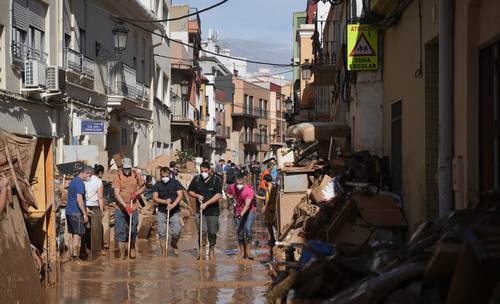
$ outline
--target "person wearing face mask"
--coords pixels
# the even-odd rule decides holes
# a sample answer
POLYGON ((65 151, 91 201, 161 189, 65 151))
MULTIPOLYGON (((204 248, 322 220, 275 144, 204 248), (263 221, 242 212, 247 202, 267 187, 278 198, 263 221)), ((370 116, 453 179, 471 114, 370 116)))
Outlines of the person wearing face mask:
POLYGON ((196 209, 197 207, 196 222, 199 233, 200 229, 200 215, 203 216, 201 231, 202 229, 202 236, 200 252, 202 253, 198 259, 205 260, 206 240, 208 234, 209 248, 209 260, 215 260, 215 254, 214 247, 216 243, 216 239, 219 228, 219 214, 220 216, 219 200, 222 196, 222 183, 221 179, 210 174, 210 164, 207 162, 203 162, 200 166, 201 174, 193 178, 187 190, 190 196, 197 200, 196 209))
POLYGON ((86 226, 89 222, 89 216, 88 211, 85 205, 85 194, 86 194, 84 182, 89 180, 94 172, 92 168, 88 166, 84 166, 80 171, 78 175, 74 177, 70 183, 68 188, 67 203, 65 211, 68 223, 68 232, 72 235, 71 254, 74 261, 79 260, 81 245, 81 241, 86 231, 86 226))
POLYGON ((114 178, 112 184, 116 201, 115 220, 115 235, 119 246, 120 258, 125 259, 126 246, 128 241, 130 241, 130 252, 128 253, 130 258, 135 258, 135 240, 137 235, 138 215, 138 209, 141 207, 137 200, 144 191, 145 189, 145 181, 142 175, 133 170, 132 161, 129 157, 122 160, 122 168, 114 178), (131 229, 131 238, 128 240, 128 229, 131 229), (132 219, 131 227, 127 227, 129 226, 130 215, 132 219))
POLYGON ((163 257, 167 256, 166 247, 167 238, 166 233, 167 229, 167 225, 169 225, 169 233, 171 237, 171 241, 170 243, 175 256, 178 256, 178 241, 182 231, 182 227, 180 211, 180 203, 183 198, 183 188, 179 181, 173 178, 174 174, 170 168, 162 167, 160 170, 161 180, 153 186, 153 201, 158 204, 157 218, 158 230, 158 236, 160 241, 161 255, 163 257), (170 214, 169 218, 171 222, 167 223, 167 214, 170 214))
POLYGON ((252 241, 253 233, 253 226, 255 219, 255 213, 256 207, 254 203, 255 193, 252 186, 245 183, 245 176, 241 174, 237 176, 235 184, 230 185, 226 191, 226 195, 234 199, 235 203, 234 213, 235 219, 235 224, 237 228, 238 241, 240 253, 240 259, 253 259, 252 241))

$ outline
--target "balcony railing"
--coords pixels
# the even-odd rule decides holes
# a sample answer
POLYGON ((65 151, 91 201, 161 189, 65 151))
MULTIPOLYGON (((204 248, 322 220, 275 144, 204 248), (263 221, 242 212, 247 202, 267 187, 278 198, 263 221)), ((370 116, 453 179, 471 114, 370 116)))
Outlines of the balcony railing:
POLYGON ((42 51, 31 47, 25 44, 15 41, 11 41, 11 48, 13 63, 23 69, 24 69, 24 64, 26 60, 37 60, 46 63, 48 58, 48 54, 42 51))
POLYGON ((150 100, 150 88, 142 83, 136 80, 136 70, 133 68, 121 62, 108 62, 108 72, 109 74, 107 90, 108 88, 108 95, 122 96, 133 100, 141 104, 143 107, 148 108, 150 100))
POLYGON ((229 126, 219 125, 218 127, 217 125, 216 137, 223 138, 230 138, 230 128, 229 126))
POLYGON ((336 66, 337 62, 337 49, 338 45, 336 41, 324 41, 320 44, 322 44, 321 48, 318 49, 315 54, 314 64, 317 65, 336 66))
POLYGON ((72 70, 76 72, 84 75, 94 80, 95 74, 95 65, 94 61, 80 53, 71 49, 66 48, 64 53, 65 59, 66 68, 72 70))
POLYGON ((240 143, 249 144, 258 144, 260 143, 260 139, 259 134, 246 133, 245 131, 240 137, 240 143))
POLYGON ((255 118, 259 117, 261 113, 260 114, 260 109, 252 107, 246 106, 240 107, 242 106, 234 106, 233 104, 233 116, 243 116, 255 118))
POLYGON ((187 101, 184 101, 177 99, 171 101, 172 121, 177 122, 195 122, 196 116, 195 110, 191 103, 187 101))

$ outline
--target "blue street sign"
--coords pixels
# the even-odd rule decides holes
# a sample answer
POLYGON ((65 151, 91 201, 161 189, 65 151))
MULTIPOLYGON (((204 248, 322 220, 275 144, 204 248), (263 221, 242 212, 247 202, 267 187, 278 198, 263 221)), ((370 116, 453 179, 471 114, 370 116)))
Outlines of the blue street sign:
POLYGON ((104 121, 93 121, 88 120, 84 121, 81 121, 81 134, 89 135, 102 134, 106 134, 105 129, 105 125, 104 121))

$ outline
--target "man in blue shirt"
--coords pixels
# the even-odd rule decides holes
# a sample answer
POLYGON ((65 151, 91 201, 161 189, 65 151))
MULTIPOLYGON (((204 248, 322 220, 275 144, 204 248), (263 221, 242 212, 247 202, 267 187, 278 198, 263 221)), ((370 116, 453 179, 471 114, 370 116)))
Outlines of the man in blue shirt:
POLYGON ((88 214, 85 204, 85 186, 84 182, 89 180, 93 173, 93 169, 88 166, 84 166, 78 175, 73 178, 69 185, 68 190, 66 210, 66 215, 68 226, 68 230, 72 237, 71 253, 73 260, 78 260, 81 246, 81 239, 86 230, 86 226, 89 221, 88 214))

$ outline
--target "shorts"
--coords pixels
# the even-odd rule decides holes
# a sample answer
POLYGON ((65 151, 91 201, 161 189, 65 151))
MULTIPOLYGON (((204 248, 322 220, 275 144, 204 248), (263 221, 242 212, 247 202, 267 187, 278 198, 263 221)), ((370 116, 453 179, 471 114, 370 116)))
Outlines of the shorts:
POLYGON ((86 226, 84 223, 83 216, 80 214, 73 214, 71 215, 67 215, 68 231, 70 234, 82 236, 85 234, 86 230, 86 226))

